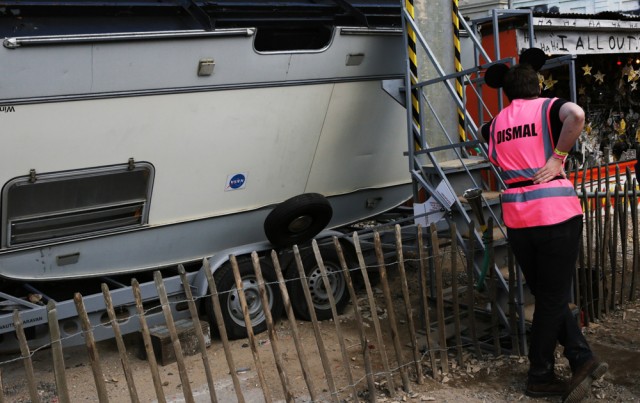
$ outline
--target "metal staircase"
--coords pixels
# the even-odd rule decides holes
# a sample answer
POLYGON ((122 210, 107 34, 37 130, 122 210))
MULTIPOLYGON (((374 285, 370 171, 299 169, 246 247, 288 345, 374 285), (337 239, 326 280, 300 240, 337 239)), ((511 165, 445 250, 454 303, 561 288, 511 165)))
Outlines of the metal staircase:
MULTIPOLYGON (((495 63, 514 62, 512 58, 492 60, 483 48, 480 40, 457 10, 457 19, 471 37, 476 54, 474 67, 463 70, 458 62, 458 71, 445 72, 415 21, 412 0, 402 1, 402 17, 405 40, 407 72, 405 78, 409 167, 414 184, 414 202, 420 202, 424 193, 438 201, 446 210, 445 218, 437 224, 448 228, 455 222, 457 230, 456 238, 465 255, 474 250, 473 262, 476 279, 484 279, 483 264, 485 250, 498 251, 497 258, 492 259, 495 263, 489 268, 505 303, 495 307, 501 325, 509 332, 515 331, 520 337, 520 351, 526 351, 524 297, 522 277, 517 269, 515 301, 509 301, 509 288, 505 268, 507 263, 508 247, 505 228, 500 217, 499 192, 506 188, 495 167, 489 163, 486 147, 480 139, 479 128, 483 122, 476 123, 467 108, 466 90, 471 89, 482 106, 488 111, 482 100, 480 87, 483 81, 479 73, 495 63), (456 106, 462 127, 453 135, 449 133, 440 119, 425 89, 433 85, 443 85, 456 106), (446 138, 447 145, 430 146, 430 137, 425 130, 425 111, 428 107, 446 138), (437 76, 428 79, 421 77, 417 51, 424 52, 437 76), (517 329, 512 329, 507 311, 508 304, 514 302, 517 309, 517 329), (452 205, 438 188, 442 189, 443 183, 455 196, 452 205), (482 189, 477 198, 464 198, 463 193, 469 189, 482 189), (489 233, 484 233, 483 219, 491 223, 489 233), (474 219, 480 221, 480 231, 472 229, 474 219), (454 155, 454 158, 446 159, 439 158, 441 154, 454 155), (479 65, 480 57, 491 62, 479 65), (487 238, 492 246, 486 247, 487 238)), ((499 17, 514 15, 514 10, 494 10, 495 39, 498 37, 497 25, 499 17)), ((529 14, 529 27, 533 27, 531 11, 516 11, 520 14, 529 14)), ((496 41, 496 53, 499 58, 499 47, 496 41)))

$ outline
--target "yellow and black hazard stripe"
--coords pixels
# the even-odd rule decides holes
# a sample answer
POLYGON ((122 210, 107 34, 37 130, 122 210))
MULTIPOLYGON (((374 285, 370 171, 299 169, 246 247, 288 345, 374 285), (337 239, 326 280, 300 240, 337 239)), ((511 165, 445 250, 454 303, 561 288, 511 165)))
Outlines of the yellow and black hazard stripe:
MULTIPOLYGON (((454 67, 456 72, 462 72, 461 56, 460 33, 460 24, 458 16, 459 7, 458 0, 452 0, 452 10, 453 32, 454 54, 454 67)), ((460 108, 458 108, 458 131, 460 139, 466 140, 464 111, 460 108)), ((458 97, 462 101, 463 99, 463 78, 457 76, 455 86, 458 97)))
MULTIPOLYGON (((416 143, 416 149, 421 149, 420 132, 420 108, 419 97, 420 91, 414 87, 418 81, 417 49, 416 40, 417 36, 411 26, 407 25, 406 30, 408 47, 407 52, 409 61, 410 79, 410 83, 412 87, 411 92, 411 100, 412 116, 415 129, 414 132, 414 139, 416 143)), ((412 20, 415 20, 414 0, 405 0, 405 7, 412 20)))

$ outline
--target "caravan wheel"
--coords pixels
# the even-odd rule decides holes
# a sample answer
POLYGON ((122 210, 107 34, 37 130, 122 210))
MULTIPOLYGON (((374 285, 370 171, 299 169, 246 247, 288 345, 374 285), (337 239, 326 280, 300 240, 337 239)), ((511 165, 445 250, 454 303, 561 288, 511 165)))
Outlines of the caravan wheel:
MULTIPOLYGON (((247 330, 241 303, 236 286, 235 279, 231 265, 228 261, 214 273, 214 278, 219 295, 219 299, 224 323, 229 339, 247 338, 247 330)), ((262 333, 267 329, 266 318, 262 306, 258 283, 251 261, 246 259, 238 262, 242 284, 254 334, 262 333)), ((276 277, 272 268, 264 262, 261 262, 263 278, 265 282, 270 311, 274 321, 281 317, 283 309, 283 304, 276 277)), ((206 309, 212 329, 217 329, 211 298, 206 298, 206 309)))
MULTIPOLYGON (((302 258, 302 262, 307 278, 306 285, 309 289, 315 312, 318 320, 324 320, 332 318, 332 314, 328 291, 324 285, 320 269, 313 252, 309 250, 302 258)), ((342 268, 333 245, 321 248, 321 254, 330 284, 330 291, 334 298, 337 312, 341 313, 349 302, 350 298, 342 268)), ((295 314, 301 319, 310 320, 311 316, 304 296, 303 283, 299 278, 297 268, 294 262, 288 273, 295 281, 289 282, 289 292, 295 314)), ((353 267, 349 262, 353 262, 347 248, 344 248, 347 265, 353 267)))
POLYGON ((264 223, 264 229, 267 239, 276 247, 285 247, 303 243, 311 239, 319 233, 327 226, 331 219, 333 211, 329 202, 323 195, 315 193, 307 193, 296 196, 285 201, 276 206, 267 217, 264 223))

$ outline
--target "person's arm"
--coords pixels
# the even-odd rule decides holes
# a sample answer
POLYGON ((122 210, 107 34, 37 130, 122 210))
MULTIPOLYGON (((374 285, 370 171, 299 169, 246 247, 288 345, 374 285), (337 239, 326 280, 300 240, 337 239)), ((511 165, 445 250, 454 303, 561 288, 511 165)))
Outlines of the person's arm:
MULTIPOLYGON (((575 103, 567 102, 560 107, 559 116, 562 123, 562 127, 558 141, 555 148, 562 153, 569 152, 577 140, 584 126, 585 117, 583 109, 575 103)), ((567 177, 564 171, 564 159, 558 158, 553 154, 548 160, 543 168, 536 173, 533 178, 534 183, 544 183, 548 182, 557 176, 567 177)))
POLYGON ((483 140, 484 142, 488 144, 490 136, 491 124, 493 122, 493 118, 488 122, 484 123, 481 127, 480 131, 481 135, 479 140, 483 140))

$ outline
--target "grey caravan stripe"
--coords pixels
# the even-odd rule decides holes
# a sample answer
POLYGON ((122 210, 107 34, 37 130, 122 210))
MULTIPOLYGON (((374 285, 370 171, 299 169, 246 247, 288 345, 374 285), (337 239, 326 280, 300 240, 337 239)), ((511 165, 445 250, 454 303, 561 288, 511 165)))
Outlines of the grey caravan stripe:
POLYGON ((504 193, 502 196, 502 203, 519 203, 531 201, 549 197, 567 197, 576 196, 575 190, 571 187, 555 187, 553 188, 546 188, 538 189, 522 193, 504 193))
POLYGON ((190 86, 167 88, 106 92, 91 93, 67 95, 56 95, 7 99, 0 99, 0 104, 21 105, 46 103, 119 98, 146 96, 182 94, 204 92, 268 88, 326 84, 331 84, 402 79, 402 75, 391 74, 387 75, 358 76, 339 78, 330 78, 303 80, 231 84, 201 86, 190 86))

